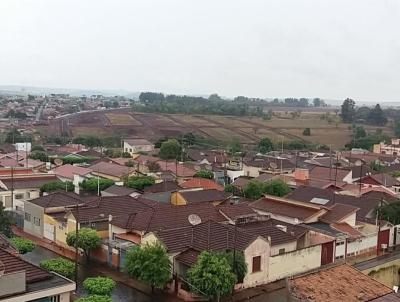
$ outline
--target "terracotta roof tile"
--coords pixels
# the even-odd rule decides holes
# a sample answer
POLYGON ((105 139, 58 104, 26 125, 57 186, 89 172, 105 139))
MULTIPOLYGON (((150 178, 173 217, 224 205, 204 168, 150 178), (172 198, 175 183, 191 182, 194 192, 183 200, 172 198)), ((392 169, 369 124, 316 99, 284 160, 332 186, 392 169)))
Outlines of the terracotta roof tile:
POLYGON ((189 203, 202 202, 207 202, 224 201, 228 199, 232 194, 224 192, 214 189, 211 189, 207 190, 202 190, 186 191, 182 191, 178 193, 189 203))
POLYGON ((53 171, 55 175, 72 180, 73 180, 74 174, 82 176, 84 176, 91 173, 92 169, 67 164, 55 168, 53 171))
POLYGON ((289 281, 291 295, 302 301, 329 302, 334 302, 341 301, 352 302, 369 301, 389 294, 393 291, 388 287, 382 284, 352 267, 347 265, 341 265, 324 269, 295 278, 289 281))
POLYGON ((200 178, 193 178, 193 179, 183 182, 181 185, 182 188, 203 188, 204 190, 211 189, 215 189, 220 191, 224 191, 224 187, 221 185, 212 180, 208 179, 200 178))

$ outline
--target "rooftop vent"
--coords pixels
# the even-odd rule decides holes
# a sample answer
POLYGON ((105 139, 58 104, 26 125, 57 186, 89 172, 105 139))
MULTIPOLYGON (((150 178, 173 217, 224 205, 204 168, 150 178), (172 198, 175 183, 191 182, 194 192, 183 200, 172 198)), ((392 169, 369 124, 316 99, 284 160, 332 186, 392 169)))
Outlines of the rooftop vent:
POLYGON ((188 216, 188 220, 191 225, 197 225, 201 223, 202 222, 200 217, 196 214, 191 214, 188 216))

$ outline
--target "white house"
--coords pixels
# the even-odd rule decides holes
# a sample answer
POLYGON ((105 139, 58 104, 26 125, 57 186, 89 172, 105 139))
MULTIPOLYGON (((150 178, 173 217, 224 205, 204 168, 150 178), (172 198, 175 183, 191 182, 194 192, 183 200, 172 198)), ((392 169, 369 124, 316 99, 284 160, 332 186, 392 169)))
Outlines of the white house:
POLYGON ((154 144, 145 139, 138 138, 135 138, 131 139, 125 139, 124 142, 124 152, 128 152, 132 155, 139 152, 150 152, 154 150, 154 144))

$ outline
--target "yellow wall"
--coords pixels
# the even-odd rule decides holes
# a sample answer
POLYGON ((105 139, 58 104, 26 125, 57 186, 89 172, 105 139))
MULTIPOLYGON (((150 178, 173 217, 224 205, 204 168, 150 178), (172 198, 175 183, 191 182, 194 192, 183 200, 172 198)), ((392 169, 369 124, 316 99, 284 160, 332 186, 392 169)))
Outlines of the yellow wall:
POLYGON ((187 203, 187 202, 179 192, 175 192, 171 194, 171 204, 176 205, 186 205, 187 203))

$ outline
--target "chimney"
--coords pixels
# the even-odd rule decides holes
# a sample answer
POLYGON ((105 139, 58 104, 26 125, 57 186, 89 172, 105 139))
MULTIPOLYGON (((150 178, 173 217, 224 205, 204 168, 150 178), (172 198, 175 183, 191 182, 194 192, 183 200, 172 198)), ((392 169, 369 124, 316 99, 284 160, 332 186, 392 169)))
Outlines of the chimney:
POLYGON ((308 169, 296 168, 294 172, 294 176, 295 180, 304 181, 310 180, 309 179, 309 171, 308 169))

